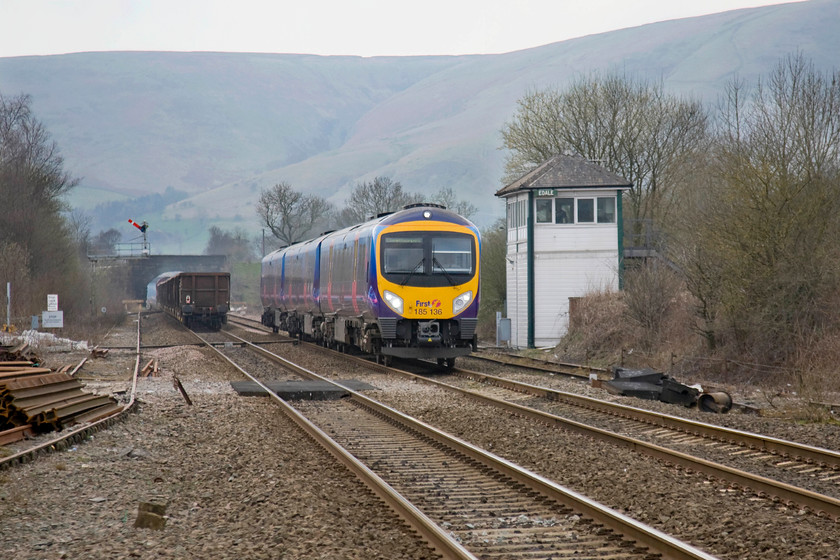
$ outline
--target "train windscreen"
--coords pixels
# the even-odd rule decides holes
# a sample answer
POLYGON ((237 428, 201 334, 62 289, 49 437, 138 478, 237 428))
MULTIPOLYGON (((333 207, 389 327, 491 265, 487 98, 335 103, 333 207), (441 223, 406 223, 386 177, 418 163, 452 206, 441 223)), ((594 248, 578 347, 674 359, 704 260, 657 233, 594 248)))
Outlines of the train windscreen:
POLYGON ((472 278, 476 271, 476 250, 474 237, 466 234, 447 232, 395 232, 383 236, 381 246, 381 272, 389 281, 405 285, 424 287, 435 287, 461 284, 472 278))

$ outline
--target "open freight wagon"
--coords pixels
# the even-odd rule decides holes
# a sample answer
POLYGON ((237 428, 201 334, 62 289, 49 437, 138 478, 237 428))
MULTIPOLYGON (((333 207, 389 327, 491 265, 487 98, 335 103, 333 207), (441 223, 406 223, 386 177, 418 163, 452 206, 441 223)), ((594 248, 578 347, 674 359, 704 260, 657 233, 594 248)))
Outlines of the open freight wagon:
POLYGON ((181 272, 170 278, 162 280, 157 287, 157 297, 159 305, 166 311, 190 328, 197 324, 203 324, 210 328, 217 330, 227 321, 227 313, 230 308, 230 272, 181 272))

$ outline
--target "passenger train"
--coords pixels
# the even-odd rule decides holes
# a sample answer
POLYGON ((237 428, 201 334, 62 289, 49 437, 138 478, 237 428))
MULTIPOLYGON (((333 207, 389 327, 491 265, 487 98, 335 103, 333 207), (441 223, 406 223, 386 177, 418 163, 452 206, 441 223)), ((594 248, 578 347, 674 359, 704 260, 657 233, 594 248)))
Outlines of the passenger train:
POLYGON ((456 357, 468 354, 476 347, 476 327, 479 302, 479 272, 480 238, 478 229, 467 219, 438 205, 412 205, 400 211, 280 249, 262 258, 261 274, 262 323, 277 332, 283 330, 294 336, 310 339, 332 348, 343 349, 352 346, 375 356, 378 362, 389 364, 392 357, 436 360, 438 364, 453 367, 456 357))

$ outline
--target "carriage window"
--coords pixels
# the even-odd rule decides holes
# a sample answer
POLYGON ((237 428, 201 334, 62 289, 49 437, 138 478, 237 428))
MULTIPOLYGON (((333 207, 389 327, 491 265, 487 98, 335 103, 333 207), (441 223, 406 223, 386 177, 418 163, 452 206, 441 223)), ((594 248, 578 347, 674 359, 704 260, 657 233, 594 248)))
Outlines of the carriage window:
POLYGON ((411 273, 419 270, 422 274, 424 252, 423 247, 423 238, 418 236, 413 237, 391 236, 384 239, 383 246, 383 251, 382 268, 384 273, 411 273))
POLYGON ((448 236, 446 237, 436 237, 432 239, 432 269, 434 274, 440 274, 444 273, 453 274, 468 274, 472 273, 472 241, 470 237, 464 236, 448 236))
POLYGON ((577 223, 590 223, 594 222, 594 199, 577 199, 577 223))
POLYGON ((555 224, 565 224, 574 223, 574 210, 573 206, 574 202, 574 198, 557 198, 555 201, 555 224))
POLYGON ((552 199, 548 198, 538 198, 536 201, 536 223, 551 223, 552 219, 552 199))
POLYGON ((598 223, 615 223, 616 219, 616 209, 615 211, 616 201, 614 197, 599 197, 597 200, 597 219, 598 223))

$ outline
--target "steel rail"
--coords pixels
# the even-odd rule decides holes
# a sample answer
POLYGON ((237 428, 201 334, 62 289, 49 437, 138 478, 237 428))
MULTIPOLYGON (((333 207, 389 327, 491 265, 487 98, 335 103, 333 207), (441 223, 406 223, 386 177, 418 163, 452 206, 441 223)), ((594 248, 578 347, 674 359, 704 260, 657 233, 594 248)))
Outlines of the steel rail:
POLYGON ((136 409, 136 387, 140 363, 140 335, 141 331, 140 324, 140 313, 137 313, 137 335, 135 364, 128 404, 115 410, 103 418, 96 419, 91 423, 79 428, 63 431, 61 436, 44 442, 4 458, 0 460, 0 469, 9 468, 14 465, 26 463, 45 453, 66 450, 71 444, 82 442, 92 434, 107 428, 117 422, 125 419, 128 413, 136 409))
POLYGON ((794 503, 806 507, 818 515, 825 515, 840 522, 840 500, 788 484, 743 471, 630 437, 581 423, 555 415, 487 396, 431 379, 405 372, 401 372, 417 379, 455 391, 470 397, 479 399, 498 407, 549 425, 556 425, 568 430, 641 452, 665 462, 669 462, 742 487, 750 488, 759 495, 773 496, 787 503, 794 503))
POLYGON ((545 362, 529 358, 515 358, 508 360, 498 358, 484 354, 480 350, 464 357, 499 364, 568 376, 583 381, 588 381, 589 377, 589 373, 581 373, 581 371, 600 373, 608 373, 607 369, 598 367, 562 362, 545 362))
POLYGON ((451 374, 501 387, 509 390, 532 395, 650 424, 680 431, 697 436, 704 437, 798 459, 804 461, 840 470, 840 452, 776 438, 646 410, 626 405, 604 401, 589 397, 502 378, 478 372, 456 368, 451 374))
MULTIPOLYGON (((461 368, 455 368, 449 373, 510 390, 535 396, 633 420, 731 444, 744 446, 752 450, 762 451, 834 469, 840 469, 840 452, 764 435, 734 429, 647 410, 622 404, 599 400, 594 398, 511 380, 492 375, 461 368)), ((505 362, 482 356, 470 356, 501 363, 505 362)), ((558 364, 572 368, 574 364, 558 364)), ((517 367, 532 367, 511 363, 517 367)))
MULTIPOLYGON (((262 355, 301 375, 329 383, 348 392, 351 399, 359 404, 421 433, 456 452, 472 458, 485 466, 513 479, 552 499, 573 509, 623 535, 656 551, 668 560, 714 560, 715 557, 653 528, 596 502, 582 495, 502 458, 413 418, 294 363, 263 348, 250 343, 239 337, 228 333, 262 355)), ((284 402, 281 398, 269 391, 278 400, 284 402)))
MULTIPOLYGON (((558 416, 484 395, 433 379, 344 354, 340 354, 343 358, 355 361, 377 371, 397 373, 417 381, 438 386, 446 390, 451 390, 545 424, 558 426, 562 428, 607 442, 619 445, 691 471, 696 471, 740 487, 748 488, 758 495, 764 497, 771 496, 788 504, 797 504, 808 509, 819 516, 827 516, 840 522, 840 500, 788 484, 743 471, 640 440, 591 426, 558 416)), ((313 345, 323 351, 330 351, 319 346, 313 345)), ((648 412, 641 409, 635 409, 642 412, 648 412)), ((537 389, 549 391, 544 388, 537 389)))
MULTIPOLYGON (((433 549, 448 560, 479 560, 453 537, 435 523, 365 465, 346 450, 263 383, 243 369, 210 342, 206 341, 196 333, 192 333, 224 360, 267 393, 286 415, 296 423, 302 430, 352 472, 428 542, 433 549)), ((291 368, 295 365, 280 357, 229 333, 227 334, 245 343, 251 348, 274 359, 282 360, 285 367, 291 368)), ((307 377, 328 382, 345 390, 349 390, 342 386, 307 370, 303 370, 307 377)))

